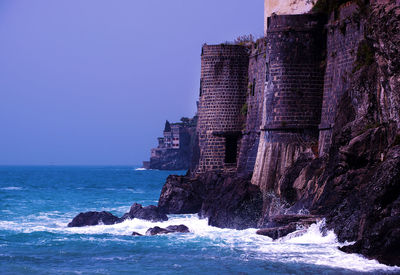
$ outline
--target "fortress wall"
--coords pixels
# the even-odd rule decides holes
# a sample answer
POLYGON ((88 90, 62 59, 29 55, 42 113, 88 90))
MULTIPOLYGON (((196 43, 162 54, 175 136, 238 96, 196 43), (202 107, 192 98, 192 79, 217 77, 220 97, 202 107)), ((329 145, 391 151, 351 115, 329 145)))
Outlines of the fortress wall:
POLYGON ((238 165, 238 173, 250 173, 253 171, 257 155, 262 117, 265 81, 266 75, 266 39, 264 38, 258 40, 252 47, 250 51, 247 94, 247 109, 246 126, 243 132, 243 136, 241 144, 238 165))
POLYGON ((331 144, 332 129, 335 121, 337 107, 340 100, 345 91, 349 88, 351 75, 354 68, 359 44, 364 37, 364 24, 360 22, 357 15, 358 13, 356 4, 349 4, 342 7, 340 11, 340 16, 336 21, 332 14, 327 26, 327 47, 326 70, 324 81, 324 93, 321 120, 319 127, 320 131, 319 144, 319 155, 322 156, 328 153, 329 148, 331 144))
POLYGON ((199 173, 216 170, 221 170, 229 167, 236 168, 237 157, 241 133, 244 123, 244 117, 241 113, 241 110, 246 101, 247 80, 249 57, 247 47, 238 45, 204 45, 202 49, 201 66, 201 83, 199 104, 198 111, 198 120, 197 129, 199 148, 199 160, 195 172, 199 173), (227 165, 226 163, 227 157, 229 160, 227 165))
POLYGON ((257 157, 252 180, 253 184, 259 185, 264 192, 277 188, 276 184, 286 168, 292 164, 302 152, 316 150, 318 138, 318 127, 320 120, 323 90, 324 69, 322 64, 325 47, 325 40, 323 36, 323 29, 325 20, 322 16, 310 14, 306 15, 290 15, 272 16, 269 20, 267 47, 267 78, 265 86, 265 96, 262 129, 257 157))
POLYGON ((309 12, 313 6, 313 2, 309 0, 264 0, 264 33, 267 33, 268 25, 268 18, 274 14, 279 15, 284 15, 303 14, 309 12))

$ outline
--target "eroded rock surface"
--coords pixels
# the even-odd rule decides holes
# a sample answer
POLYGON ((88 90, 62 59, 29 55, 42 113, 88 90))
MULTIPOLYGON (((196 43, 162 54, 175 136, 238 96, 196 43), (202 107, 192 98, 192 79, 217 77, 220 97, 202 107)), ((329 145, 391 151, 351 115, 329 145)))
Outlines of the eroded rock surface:
POLYGON ((76 216, 68 225, 68 227, 75 227, 92 226, 102 224, 107 225, 111 225, 119 222, 121 220, 120 219, 109 212, 104 211, 102 212, 97 212, 91 211, 89 212, 81 213, 76 216))
POLYGON ((146 235, 152 236, 155 235, 167 234, 176 233, 190 233, 189 228, 184 225, 171 225, 166 228, 162 228, 157 226, 149 229, 146 231, 146 235))
POLYGON ((159 202, 159 208, 169 213, 178 213, 182 214, 199 213, 200 217, 209 219, 209 225, 225 228, 243 229, 247 228, 256 227, 262 211, 262 196, 258 187, 251 184, 250 177, 236 177, 235 175, 219 173, 208 173, 192 178, 185 176, 170 176, 162 191, 159 202))
POLYGON ((121 218, 121 220, 132 219, 137 218, 135 219, 140 219, 152 221, 154 222, 167 221, 168 219, 167 215, 160 209, 156 206, 151 205, 149 206, 144 207, 140 204, 134 203, 131 207, 129 212, 124 214, 121 218))

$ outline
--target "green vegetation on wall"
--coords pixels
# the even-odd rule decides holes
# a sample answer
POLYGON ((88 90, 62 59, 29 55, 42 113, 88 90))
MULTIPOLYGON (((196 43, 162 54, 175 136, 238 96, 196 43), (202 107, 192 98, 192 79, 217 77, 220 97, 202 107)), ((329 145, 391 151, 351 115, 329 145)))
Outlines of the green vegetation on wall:
POLYGON ((242 107, 241 110, 241 114, 245 116, 247 115, 248 111, 248 106, 246 102, 242 107))

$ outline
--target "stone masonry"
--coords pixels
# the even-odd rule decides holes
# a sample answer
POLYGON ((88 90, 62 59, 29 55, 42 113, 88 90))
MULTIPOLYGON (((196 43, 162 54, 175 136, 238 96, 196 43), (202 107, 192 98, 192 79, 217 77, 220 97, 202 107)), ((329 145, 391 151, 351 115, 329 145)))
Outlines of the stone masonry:
POLYGON ((325 47, 324 30, 325 18, 319 15, 306 14, 304 15, 274 15, 269 18, 267 37, 267 71, 266 75, 263 123, 257 159, 252 180, 254 184, 261 186, 262 190, 266 191, 273 187, 284 171, 288 167, 294 162, 301 153, 310 148, 315 148, 318 140, 318 126, 320 121, 323 91, 323 78, 324 74, 323 55, 325 47))
POLYGON ((197 132, 200 152, 198 164, 195 169, 196 173, 200 173, 208 171, 227 169, 236 167, 237 158, 240 142, 241 134, 244 124, 244 117, 241 113, 243 106, 246 102, 246 94, 248 82, 248 72, 249 56, 247 47, 239 45, 204 45, 202 49, 201 64, 201 78, 200 97, 198 109, 198 119, 197 132))
POLYGON ((324 80, 324 92, 321 121, 319 127, 320 131, 319 144, 319 155, 322 156, 327 153, 331 143, 332 131, 334 124, 338 104, 344 92, 348 89, 357 54, 358 47, 360 42, 364 37, 364 25, 357 16, 358 12, 358 8, 356 4, 349 3, 341 8, 338 20, 332 15, 327 26, 327 45, 326 70, 324 80))
POLYGON ((243 133, 243 137, 241 143, 238 165, 238 173, 245 174, 254 172, 253 171, 256 159, 260 135, 260 130, 262 119, 264 96, 264 88, 266 76, 266 38, 258 39, 251 47, 250 54, 248 76, 247 99, 247 112, 246 125, 243 133))

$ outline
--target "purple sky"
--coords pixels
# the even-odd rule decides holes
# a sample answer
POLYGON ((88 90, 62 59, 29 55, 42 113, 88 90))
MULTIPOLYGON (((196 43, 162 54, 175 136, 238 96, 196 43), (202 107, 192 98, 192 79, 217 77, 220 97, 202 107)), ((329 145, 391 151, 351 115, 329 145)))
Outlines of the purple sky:
POLYGON ((141 164, 141 160, 149 159, 150 148, 155 146, 163 128, 165 120, 177 121, 183 116, 192 116, 195 111, 199 87, 201 47, 203 43, 211 44, 234 40, 237 36, 251 33, 260 37, 263 32, 263 0, 117 0, 0 0, 0 165, 48 165, 96 165, 141 164))

